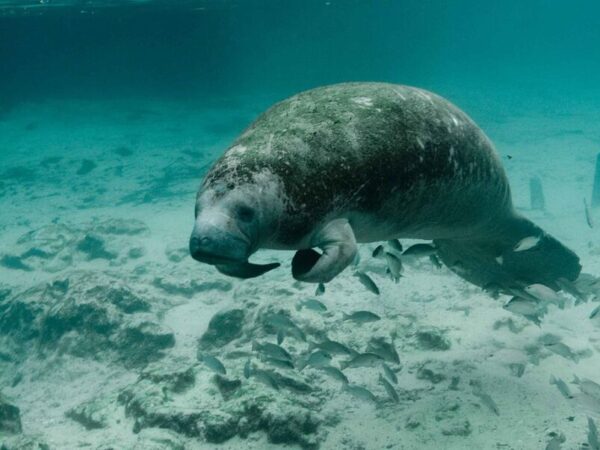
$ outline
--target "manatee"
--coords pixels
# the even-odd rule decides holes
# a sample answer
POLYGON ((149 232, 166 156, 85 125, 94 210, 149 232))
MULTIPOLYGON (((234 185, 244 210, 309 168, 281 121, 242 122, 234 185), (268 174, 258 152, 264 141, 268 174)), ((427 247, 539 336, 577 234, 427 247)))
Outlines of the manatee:
POLYGON ((418 88, 384 83, 364 82, 336 84, 308 90, 277 103, 257 118, 233 143, 205 175, 197 196, 194 227, 189 246, 192 258, 213 265, 222 273, 241 278, 255 277, 277 267, 278 263, 252 264, 248 258, 259 249, 296 250, 292 263, 292 276, 300 281, 322 283, 330 281, 352 263, 357 252, 357 244, 405 238, 432 240, 438 256, 454 272, 476 285, 523 286, 538 282, 556 289, 558 279, 576 280, 581 269, 577 255, 514 209, 507 177, 493 145, 480 128, 462 111, 440 96, 418 88), (514 252, 515 246, 527 236, 540 236, 539 242, 526 252, 514 252))

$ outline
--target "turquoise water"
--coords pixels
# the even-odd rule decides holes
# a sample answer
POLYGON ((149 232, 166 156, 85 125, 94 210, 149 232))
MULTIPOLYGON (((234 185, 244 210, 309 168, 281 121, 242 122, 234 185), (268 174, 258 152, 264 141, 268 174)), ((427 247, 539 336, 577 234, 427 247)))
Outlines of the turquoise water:
MULTIPOLYGON (((595 426, 600 422, 600 321, 598 311, 598 210, 592 195, 600 137, 600 29, 598 5, 590 1, 473 2, 409 1, 74 1, 0 2, 0 449, 233 449, 306 448, 341 449, 598 449, 595 426), (296 281, 290 272, 294 251, 262 249, 250 258, 257 264, 281 263, 280 267, 255 278, 235 279, 189 257, 196 193, 209 169, 256 117, 277 102, 309 89, 350 81, 391 83, 418 87, 444 97, 466 113, 492 141, 508 177, 516 210, 577 254, 583 269, 578 281, 548 285, 559 293, 535 290, 533 299, 522 292, 528 283, 482 289, 457 275, 461 267, 429 258, 404 255, 384 240, 358 244, 358 258, 324 286, 296 281), (379 257, 378 245, 402 261, 402 276, 394 281, 392 257, 379 257), (541 184, 544 204, 531 190, 532 182, 541 184)), ((568 260, 544 256, 521 273, 525 279, 550 260, 565 268, 568 260)), ((320 170, 302 182, 318 184, 330 173, 320 170)), ((539 249, 537 241, 518 240, 525 252, 539 249)), ((399 235, 404 249, 424 242, 399 235)), ((369 168, 357 167, 357 179, 369 168)))

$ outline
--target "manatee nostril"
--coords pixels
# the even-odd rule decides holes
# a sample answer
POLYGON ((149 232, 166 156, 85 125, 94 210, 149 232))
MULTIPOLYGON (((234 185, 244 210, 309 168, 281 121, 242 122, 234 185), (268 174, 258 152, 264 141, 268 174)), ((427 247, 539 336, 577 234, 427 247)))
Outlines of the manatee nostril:
POLYGON ((207 247, 212 243, 212 239, 208 237, 191 237, 189 244, 189 250, 192 257, 196 257, 206 251, 207 247))

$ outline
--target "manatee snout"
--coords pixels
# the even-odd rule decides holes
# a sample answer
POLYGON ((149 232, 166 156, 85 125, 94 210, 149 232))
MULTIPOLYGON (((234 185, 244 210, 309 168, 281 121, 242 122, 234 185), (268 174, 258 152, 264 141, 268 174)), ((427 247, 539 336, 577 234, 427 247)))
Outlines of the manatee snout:
POLYGON ((189 245, 190 254, 195 260, 212 265, 242 262, 248 259, 250 252, 250 245, 248 241, 226 230, 221 229, 214 227, 206 229, 194 229, 190 238, 189 245))

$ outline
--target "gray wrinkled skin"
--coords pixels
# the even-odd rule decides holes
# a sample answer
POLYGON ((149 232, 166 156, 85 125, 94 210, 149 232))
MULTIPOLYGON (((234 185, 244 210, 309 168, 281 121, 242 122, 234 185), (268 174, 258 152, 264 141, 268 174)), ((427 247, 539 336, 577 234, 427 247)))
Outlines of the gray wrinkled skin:
POLYGON ((215 164, 204 179, 197 200, 197 219, 191 247, 199 261, 215 264, 224 273, 245 278, 264 273, 273 267, 250 265, 246 259, 259 248, 300 250, 292 262, 293 276, 301 281, 328 282, 354 260, 357 242, 383 241, 402 237, 434 240, 439 256, 448 267, 464 278, 479 285, 521 286, 537 282, 554 287, 558 278, 575 280, 581 268, 576 255, 514 210, 507 178, 491 142, 467 115, 439 96, 417 88, 383 83, 345 83, 306 91, 276 104, 264 113, 241 135, 215 164), (535 251, 513 253, 514 245, 526 236, 543 236, 535 251), (245 208, 256 212, 246 221, 239 212, 245 208), (322 248, 323 255, 305 250, 313 247, 322 248))
POLYGON ((465 236, 512 212, 508 183, 499 160, 486 136, 464 113, 440 97, 420 89, 383 83, 348 83, 318 88, 302 93, 276 104, 258 118, 232 145, 206 176, 202 188, 206 190, 223 183, 229 188, 252 182, 257 173, 272 173, 282 184, 281 199, 285 208, 276 232, 263 246, 275 248, 296 248, 316 227, 333 217, 348 217, 358 242, 389 239, 399 236, 431 238, 465 236))

